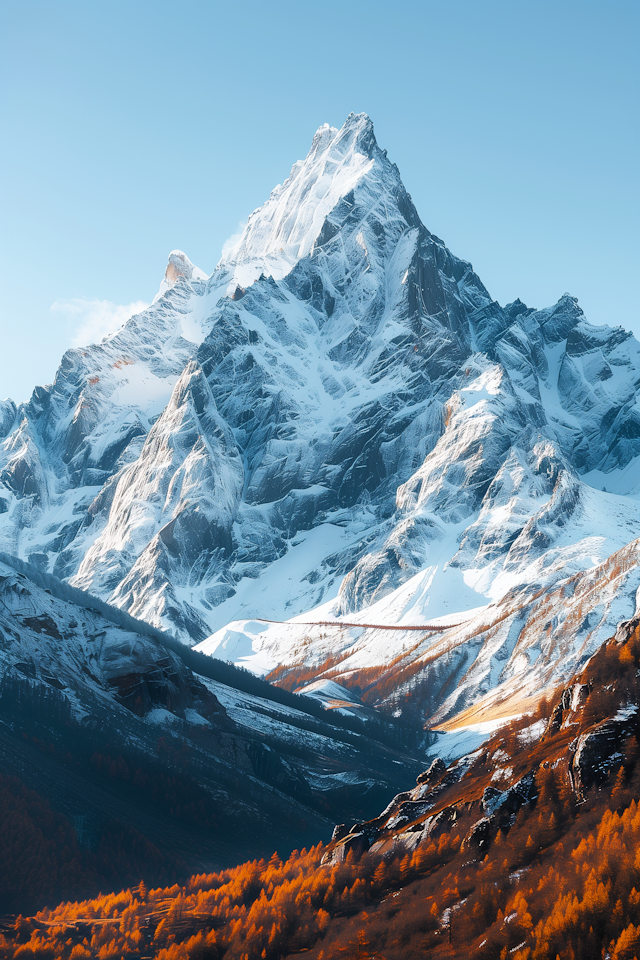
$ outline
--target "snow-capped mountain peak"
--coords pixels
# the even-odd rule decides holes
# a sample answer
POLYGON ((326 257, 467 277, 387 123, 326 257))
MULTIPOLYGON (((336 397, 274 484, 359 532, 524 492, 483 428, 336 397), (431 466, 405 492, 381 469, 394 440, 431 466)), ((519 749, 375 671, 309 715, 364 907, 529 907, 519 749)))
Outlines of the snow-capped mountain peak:
POLYGON ((372 122, 367 115, 351 113, 340 130, 325 124, 318 128, 306 159, 295 163, 286 181, 274 189, 266 203, 251 214, 238 242, 225 253, 220 263, 233 268, 239 282, 245 285, 252 282, 262 273, 278 279, 286 275, 299 260, 310 253, 322 230, 327 216, 371 169, 377 156, 383 156, 376 143, 372 122))
POLYGON ((423 641, 419 656, 459 670, 449 700, 451 710, 517 677, 538 688, 591 653, 623 616, 633 615, 640 575, 634 543, 640 534, 637 476, 640 459, 640 345, 620 328, 592 327, 569 295, 538 311, 518 301, 503 307, 492 298, 469 264, 457 258, 422 223, 396 168, 377 145, 369 117, 352 113, 341 129, 320 126, 305 158, 250 218, 241 238, 207 281, 182 251, 171 252, 160 298, 103 344, 66 353, 53 386, 37 389, 25 408, 0 407, 0 547, 97 592, 102 597, 227 658, 231 644, 256 667, 326 661, 349 650, 351 622, 359 622, 358 646, 344 660, 348 670, 378 668, 396 658, 418 659, 415 635, 382 639, 371 625, 417 626, 444 616, 453 634, 423 641), (328 635, 307 627, 308 620, 346 622, 328 635), (594 569, 611 589, 590 592, 594 569), (297 621, 263 630, 258 618, 297 621))

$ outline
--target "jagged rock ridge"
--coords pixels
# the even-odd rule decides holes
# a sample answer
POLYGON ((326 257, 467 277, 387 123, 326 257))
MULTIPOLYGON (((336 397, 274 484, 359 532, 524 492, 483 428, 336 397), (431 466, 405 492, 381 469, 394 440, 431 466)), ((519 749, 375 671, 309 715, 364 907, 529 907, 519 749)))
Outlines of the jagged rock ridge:
POLYGON ((0 419, 0 547, 53 571, 204 648, 263 670, 280 663, 312 662, 359 647, 345 662, 345 670, 378 665, 402 655, 408 640, 340 632, 328 638, 294 627, 265 629, 250 618, 324 620, 347 615, 371 623, 421 623, 445 614, 468 615, 469 629, 434 647, 431 638, 417 654, 456 661, 457 691, 444 711, 458 709, 518 675, 523 691, 577 665, 610 632, 616 617, 633 615, 638 576, 634 549, 626 547, 640 532, 636 459, 640 453, 640 345, 621 328, 592 327, 570 295, 544 310, 494 302, 473 270, 424 227, 395 167, 377 144, 369 117, 352 114, 341 129, 320 127, 307 157, 249 220, 241 238, 208 279, 179 251, 173 251, 159 298, 103 343, 66 353, 53 385, 36 389, 28 405, 3 404, 0 419), (630 561, 605 600, 585 597, 570 632, 554 608, 535 638, 524 642, 525 619, 514 610, 561 596, 620 550, 630 561), (479 622, 468 612, 489 605, 479 622))

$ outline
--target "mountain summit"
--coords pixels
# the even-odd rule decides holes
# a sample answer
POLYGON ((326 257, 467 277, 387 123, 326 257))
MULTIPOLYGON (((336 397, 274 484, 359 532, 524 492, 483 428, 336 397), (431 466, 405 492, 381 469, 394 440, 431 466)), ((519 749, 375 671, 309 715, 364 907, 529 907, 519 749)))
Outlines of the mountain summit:
POLYGON ((266 273, 280 279, 289 272, 298 260, 309 255, 322 232, 326 219, 334 209, 383 158, 375 139, 372 122, 366 114, 351 114, 340 131, 325 124, 317 130, 306 160, 294 164, 287 180, 273 190, 268 201, 250 216, 237 244, 225 254, 221 262, 241 268, 249 262, 261 263, 266 273))
POLYGON ((284 664, 318 678, 332 666, 361 687, 375 680, 372 698, 408 695, 429 687, 428 714, 442 718, 484 702, 513 704, 573 671, 635 608, 639 550, 640 345, 620 327, 591 327, 572 296, 539 311, 517 301, 504 307, 493 300, 469 264, 457 258, 422 223, 394 165, 377 145, 369 117, 351 114, 341 129, 319 127, 307 156, 249 219, 241 237, 207 279, 179 250, 171 254, 163 289, 152 305, 99 345, 66 352, 53 385, 36 388, 28 405, 0 409, 0 546, 219 657, 246 663, 259 672, 284 664))

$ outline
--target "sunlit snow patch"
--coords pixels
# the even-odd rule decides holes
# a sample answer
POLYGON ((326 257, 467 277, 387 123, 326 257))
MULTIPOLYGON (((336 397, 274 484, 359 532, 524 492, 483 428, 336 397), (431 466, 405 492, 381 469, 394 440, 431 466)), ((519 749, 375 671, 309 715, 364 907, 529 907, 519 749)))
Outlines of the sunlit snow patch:
POLYGON ((436 730, 437 740, 428 750, 428 756, 439 757, 448 763, 452 762, 475 751, 501 727, 513 720, 518 719, 522 714, 514 715, 471 724, 452 730, 436 730))
POLYGON ((297 689, 295 693, 317 700, 327 709, 336 710, 340 713, 359 716, 368 711, 358 696, 351 691, 331 679, 320 679, 304 687, 297 689))

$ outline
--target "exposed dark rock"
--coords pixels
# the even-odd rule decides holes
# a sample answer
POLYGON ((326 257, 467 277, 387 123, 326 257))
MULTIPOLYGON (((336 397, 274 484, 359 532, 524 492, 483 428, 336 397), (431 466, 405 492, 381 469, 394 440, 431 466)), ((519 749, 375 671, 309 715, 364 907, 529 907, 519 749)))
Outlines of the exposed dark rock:
POLYGON ((62 636, 56 623, 50 615, 46 614, 41 614, 36 616, 28 617, 23 618, 22 623, 33 630, 38 633, 43 633, 57 639, 62 639, 62 636))
POLYGON ((416 782, 420 785, 425 784, 431 784, 436 782, 446 771, 446 765, 440 757, 436 757, 429 767, 427 771, 419 775, 416 782))
POLYGON ((499 813, 499 821, 501 826, 509 826, 522 806, 535 798, 535 774, 533 771, 502 792, 491 786, 486 787, 482 798, 482 808, 486 815, 491 816, 499 813))
POLYGON ((492 817, 484 817, 475 823, 464 839, 463 844, 463 849, 477 850, 481 852, 486 850, 489 846, 491 842, 491 838, 495 825, 495 819, 492 817))
POLYGON ((623 757, 624 741, 635 727, 635 710, 631 709, 631 716, 618 719, 614 718, 605 721, 589 732, 580 736, 577 742, 572 761, 572 772, 576 792, 581 795, 592 786, 604 781, 613 767, 619 765, 623 757))

